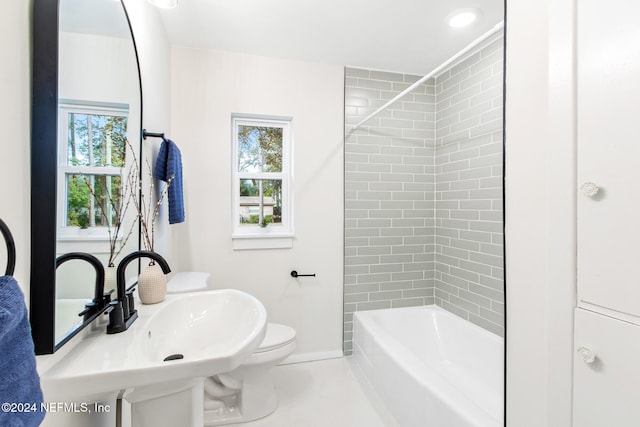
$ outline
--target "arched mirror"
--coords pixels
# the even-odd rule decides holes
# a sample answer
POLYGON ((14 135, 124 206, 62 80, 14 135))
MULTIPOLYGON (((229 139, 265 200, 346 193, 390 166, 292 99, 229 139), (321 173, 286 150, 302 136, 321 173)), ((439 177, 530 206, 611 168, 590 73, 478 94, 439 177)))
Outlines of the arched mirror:
POLYGON ((106 269, 117 261, 119 253, 125 254, 139 248, 137 217, 129 197, 137 197, 138 188, 127 178, 139 170, 132 166, 140 157, 141 111, 141 85, 135 43, 124 4, 116 0, 34 0, 33 42, 32 167, 31 267, 30 314, 36 354, 51 354, 94 319, 80 314, 95 295, 96 272, 90 264, 81 260, 72 259, 56 268, 56 257, 71 252, 89 253, 99 259, 106 269))

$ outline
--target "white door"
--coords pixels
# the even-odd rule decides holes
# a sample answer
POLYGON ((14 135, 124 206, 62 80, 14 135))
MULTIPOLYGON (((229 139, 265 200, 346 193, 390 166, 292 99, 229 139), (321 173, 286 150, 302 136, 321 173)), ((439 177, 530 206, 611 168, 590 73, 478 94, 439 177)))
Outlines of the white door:
POLYGON ((603 308, 640 317, 640 0, 578 0, 577 33, 578 186, 591 182, 600 189, 597 194, 584 195, 588 188, 578 191, 578 305, 596 310, 603 308))

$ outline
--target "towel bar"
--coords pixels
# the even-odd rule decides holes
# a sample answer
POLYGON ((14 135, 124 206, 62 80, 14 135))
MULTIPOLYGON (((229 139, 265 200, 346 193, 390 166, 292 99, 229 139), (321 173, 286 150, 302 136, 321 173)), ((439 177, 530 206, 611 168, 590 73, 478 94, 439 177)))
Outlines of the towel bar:
POLYGON ((293 270, 295 271, 291 271, 290 275, 295 278, 300 277, 314 277, 316 276, 315 272, 314 274, 299 274, 297 271, 293 270))

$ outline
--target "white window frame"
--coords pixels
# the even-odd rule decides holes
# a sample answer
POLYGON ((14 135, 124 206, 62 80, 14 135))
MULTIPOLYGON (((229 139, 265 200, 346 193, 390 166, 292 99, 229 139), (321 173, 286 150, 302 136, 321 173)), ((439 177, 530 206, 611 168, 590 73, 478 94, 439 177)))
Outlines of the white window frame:
POLYGON ((258 115, 232 114, 232 229, 232 236, 234 249, 248 249, 287 248, 292 247, 292 240, 294 235, 293 182, 293 119, 289 117, 282 117, 258 115), (271 172, 251 173, 238 171, 238 128, 242 125, 249 126, 278 127, 283 129, 282 154, 282 172, 271 172), (240 225, 240 179, 282 180, 282 221, 278 225, 270 224, 265 227, 240 225))
POLYGON ((101 166, 73 166, 68 164, 68 113, 80 113, 129 117, 129 106, 125 104, 105 103, 98 103, 87 101, 66 100, 60 99, 58 110, 58 151, 57 186, 57 240, 70 242, 77 241, 92 241, 101 242, 109 240, 108 227, 92 227, 82 230, 77 227, 66 225, 67 211, 67 194, 66 175, 71 173, 118 176, 123 180, 125 167, 101 166))

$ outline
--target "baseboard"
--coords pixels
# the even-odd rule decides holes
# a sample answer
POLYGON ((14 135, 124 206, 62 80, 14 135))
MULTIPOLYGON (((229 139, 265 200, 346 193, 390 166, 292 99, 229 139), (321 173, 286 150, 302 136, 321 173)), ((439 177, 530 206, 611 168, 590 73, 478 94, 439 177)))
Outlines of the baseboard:
POLYGON ((321 352, 307 353, 293 354, 286 358, 280 365, 308 362, 328 359, 332 359, 339 358, 343 357, 343 352, 340 350, 334 350, 336 351, 321 352))

